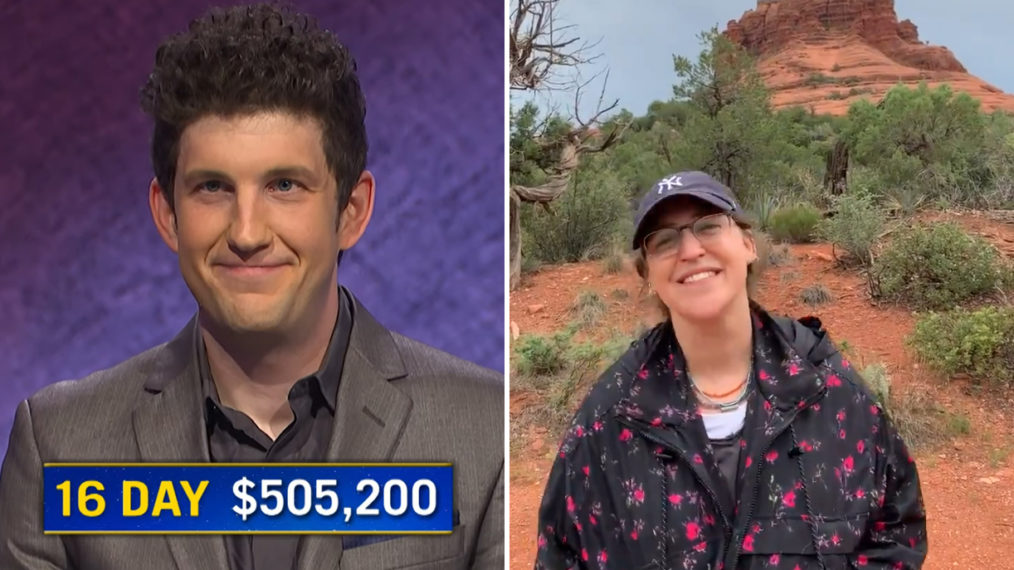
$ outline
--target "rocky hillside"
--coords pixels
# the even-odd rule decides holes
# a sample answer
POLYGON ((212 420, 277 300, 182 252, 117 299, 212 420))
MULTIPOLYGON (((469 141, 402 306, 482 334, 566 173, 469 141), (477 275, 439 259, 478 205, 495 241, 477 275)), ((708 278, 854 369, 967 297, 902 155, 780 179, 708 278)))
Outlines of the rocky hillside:
POLYGON ((851 101, 861 97, 877 99, 897 83, 915 84, 925 80, 931 87, 947 82, 954 90, 967 92, 981 101, 985 110, 1003 109, 1014 113, 1014 96, 970 74, 947 47, 929 45, 919 40, 917 26, 910 20, 899 21, 892 0, 758 0, 757 7, 727 25, 726 34, 758 56, 759 68, 766 83, 773 90, 772 99, 775 107, 802 106, 819 113, 843 114, 851 101))

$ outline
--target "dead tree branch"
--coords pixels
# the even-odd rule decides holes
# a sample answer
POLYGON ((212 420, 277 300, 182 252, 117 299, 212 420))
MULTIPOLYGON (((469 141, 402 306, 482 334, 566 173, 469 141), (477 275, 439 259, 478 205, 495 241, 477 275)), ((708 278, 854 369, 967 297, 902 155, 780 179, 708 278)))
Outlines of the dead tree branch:
POLYGON ((567 68, 574 68, 596 61, 599 55, 588 55, 598 42, 590 43, 572 35, 573 25, 559 25, 555 12, 559 0, 518 0, 511 13, 511 24, 509 36, 510 84, 512 90, 555 90, 569 87, 571 82, 560 78, 560 72, 567 68))

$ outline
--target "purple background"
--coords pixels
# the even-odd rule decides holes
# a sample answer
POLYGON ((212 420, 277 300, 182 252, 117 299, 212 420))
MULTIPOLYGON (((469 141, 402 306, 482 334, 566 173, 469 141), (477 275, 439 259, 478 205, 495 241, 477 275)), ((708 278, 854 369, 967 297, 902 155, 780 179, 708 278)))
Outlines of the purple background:
MULTIPOLYGON (((179 274, 176 256, 157 238, 145 197, 152 174, 149 156, 150 119, 138 108, 138 92, 152 66, 156 47, 163 37, 181 30, 212 3, 193 0, 120 1, 1 0, 0 8, 0 457, 5 452, 16 404, 46 384, 103 369, 174 336, 197 308, 179 274)), ((504 329, 504 9, 501 0, 382 0, 333 3, 321 0, 294 3, 336 32, 357 58, 367 103, 367 127, 371 146, 368 165, 378 180, 374 217, 362 241, 344 256, 338 276, 386 326, 464 358, 503 371, 504 329)))

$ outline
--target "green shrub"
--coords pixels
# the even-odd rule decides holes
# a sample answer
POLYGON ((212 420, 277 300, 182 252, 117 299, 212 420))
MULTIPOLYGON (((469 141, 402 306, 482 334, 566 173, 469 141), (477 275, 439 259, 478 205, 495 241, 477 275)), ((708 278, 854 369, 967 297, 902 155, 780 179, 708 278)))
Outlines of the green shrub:
POLYGON ((817 72, 809 75, 804 83, 812 88, 822 85, 839 83, 839 79, 817 72))
POLYGON ((758 228, 762 231, 768 231, 770 227, 770 221, 773 215, 778 209, 780 205, 780 201, 778 197, 769 193, 765 193, 754 200, 754 204, 750 208, 758 224, 758 228))
POLYGON ((961 435, 966 435, 970 433, 971 429, 971 423, 968 415, 960 412, 954 413, 948 413, 948 423, 947 428, 949 433, 954 436, 961 435))
POLYGON ((885 407, 888 407, 890 403, 890 388, 891 380, 884 365, 878 362, 866 366, 859 374, 876 399, 880 403, 885 407))
POLYGON ((606 274, 618 274, 623 271, 625 258, 623 254, 619 251, 614 249, 604 258, 602 263, 603 267, 603 272, 606 274))
POLYGON ((988 454, 989 464, 991 468, 995 469, 1004 465, 1011 452, 1011 448, 1005 446, 1003 447, 991 449, 988 454))
POLYGON ((543 263, 534 257, 532 256, 522 256, 521 263, 521 274, 533 274, 538 272, 543 267, 543 263))
POLYGON ((843 100, 848 97, 840 91, 832 91, 827 97, 827 99, 832 100, 843 100))
POLYGON ((1008 263, 1001 268, 1000 282, 1000 286, 1003 291, 1014 292, 1014 264, 1008 263))
POLYGON ((1004 115, 994 115, 991 131, 992 136, 987 141, 987 149, 985 155, 985 164, 990 174, 991 184, 986 188, 981 200, 988 209, 1014 209, 1014 123, 1004 115))
POLYGON ((629 299, 629 292, 624 289, 617 288, 610 292, 610 297, 617 300, 625 300, 629 299))
POLYGON ((882 174, 876 168, 859 165, 850 165, 848 173, 848 191, 850 195, 857 196, 867 195, 872 200, 881 195, 887 184, 884 180, 882 174))
POLYGON ((895 393, 891 388, 891 378, 883 364, 876 362, 864 367, 860 373, 861 378, 876 400, 884 409, 905 442, 913 450, 919 450, 939 444, 958 435, 968 434, 971 430, 971 422, 967 415, 959 411, 950 410, 938 405, 932 393, 922 389, 895 393))
POLYGON ((834 136, 833 131, 829 134, 818 128, 812 129, 799 125, 784 125, 787 134, 771 136, 787 136, 800 146, 783 147, 784 156, 777 160, 773 159, 754 166, 749 174, 749 182, 744 181, 743 202, 754 219, 756 227, 764 231, 769 231, 771 215, 781 207, 796 203, 820 204, 825 196, 823 180, 826 167, 823 155, 825 145, 829 144, 823 137, 834 136))
POLYGON ((568 370, 566 376, 560 380, 553 383, 549 396, 549 404, 556 413, 570 413, 573 409, 571 401, 584 382, 596 378, 606 364, 618 358, 630 346, 630 339, 615 335, 603 343, 585 342, 576 344, 567 352, 568 370))
POLYGON ((813 307, 827 303, 832 302, 832 296, 829 290, 822 284, 818 284, 806 288, 801 293, 800 297, 803 302, 813 307))
POLYGON ((841 248, 855 260, 865 265, 869 264, 872 258, 872 251, 880 234, 883 232, 886 221, 885 215, 874 203, 870 194, 861 194, 848 194, 838 197, 835 203, 836 210, 833 216, 824 220, 821 224, 819 233, 824 239, 841 248))
POLYGON ((613 241, 624 232, 624 222, 631 217, 628 212, 629 207, 623 195, 622 186, 614 173, 590 166, 575 173, 569 188, 557 199, 552 202, 548 211, 538 205, 526 204, 522 206, 521 221, 523 230, 522 245, 523 256, 532 257, 549 264, 580 261, 603 257, 609 254, 613 241))
POLYGON ((588 327, 597 324, 600 318, 605 315, 608 307, 596 291, 587 290, 580 293, 571 308, 572 312, 575 313, 576 320, 580 325, 588 327))
POLYGON ((554 334, 548 338, 541 335, 522 335, 518 340, 515 350, 516 356, 516 368, 518 373, 525 376, 542 376, 555 374, 561 371, 567 364, 567 353, 570 349, 570 342, 573 334, 570 330, 554 334))
MULTIPOLYGON (((917 180, 926 183, 926 175, 922 173, 926 167, 917 157, 905 153, 903 149, 897 148, 892 151, 884 150, 891 153, 878 158, 875 168, 877 176, 883 185, 877 190, 883 194, 887 189, 900 187, 916 183, 917 180)), ((923 186, 923 190, 928 194, 935 195, 936 189, 923 186)))
POLYGON ((903 216, 909 217, 915 214, 927 201, 927 195, 924 188, 918 185, 908 184, 888 189, 885 193, 885 201, 888 209, 903 216))
POLYGON ((903 232, 895 238, 876 261, 874 273, 879 283, 879 291, 886 299, 925 309, 950 309, 955 305, 992 290, 1000 284, 1002 267, 999 262, 996 250, 981 238, 967 234, 953 223, 941 223, 929 226, 920 225, 903 232))
POLYGON ((838 344, 839 352, 846 356, 850 359, 854 358, 852 351, 854 350, 852 345, 849 341, 845 339, 841 339, 838 344))
POLYGON ((821 213, 814 205, 804 203, 779 209, 771 217, 770 224, 771 234, 776 240, 784 242, 803 243, 811 242, 816 236, 816 230, 822 218, 821 213))
POLYGON ((908 447, 913 450, 920 450, 940 443, 947 438, 945 422, 947 418, 947 412, 938 405, 933 395, 925 390, 919 389, 910 391, 904 391, 896 395, 892 394, 887 409, 888 415, 908 447))
POLYGON ((529 425, 533 423, 547 428, 552 432, 560 432, 573 413, 576 395, 585 390, 609 364, 613 362, 630 347, 632 338, 616 330, 603 342, 574 342, 573 337, 579 326, 573 322, 568 328, 549 337, 534 335, 523 336, 516 346, 512 360, 517 374, 512 376, 511 390, 523 390, 533 392, 538 396, 516 417, 512 415, 512 435, 515 423, 529 425))
POLYGON ((967 433, 970 428, 967 421, 967 416, 959 413, 953 413, 938 405, 932 394, 922 389, 896 392, 892 390, 890 376, 882 363, 874 362, 862 368, 859 374, 861 379, 876 400, 886 411, 893 424, 910 449, 918 450, 941 443, 956 433, 967 433))
POLYGON ((785 245, 781 245, 770 248, 768 255, 768 264, 773 267, 777 267, 789 265, 795 260, 789 247, 785 245))
POLYGON ((960 309, 944 313, 931 312, 921 316, 909 341, 919 355, 933 367, 947 374, 964 373, 980 379, 987 379, 995 383, 1010 385, 1014 382, 1014 307, 987 307, 972 311, 960 309))

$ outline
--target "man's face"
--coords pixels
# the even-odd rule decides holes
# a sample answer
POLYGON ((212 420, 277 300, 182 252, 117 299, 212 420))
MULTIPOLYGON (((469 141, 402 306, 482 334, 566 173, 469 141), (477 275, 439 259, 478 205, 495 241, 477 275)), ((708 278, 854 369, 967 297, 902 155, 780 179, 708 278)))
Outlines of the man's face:
MULTIPOLYGON (((182 276, 201 307, 202 318, 233 333, 295 331, 321 315, 329 298, 336 290, 335 264, 339 250, 354 243, 366 226, 345 228, 338 222, 337 183, 326 162, 322 147, 322 131, 317 121, 282 112, 261 112, 253 115, 232 117, 208 116, 189 125, 182 133, 174 187, 175 217, 156 203, 157 184, 153 182, 152 205, 158 227, 171 248, 178 253, 182 276)), ((368 179, 369 205, 372 210, 372 178, 368 179)))

